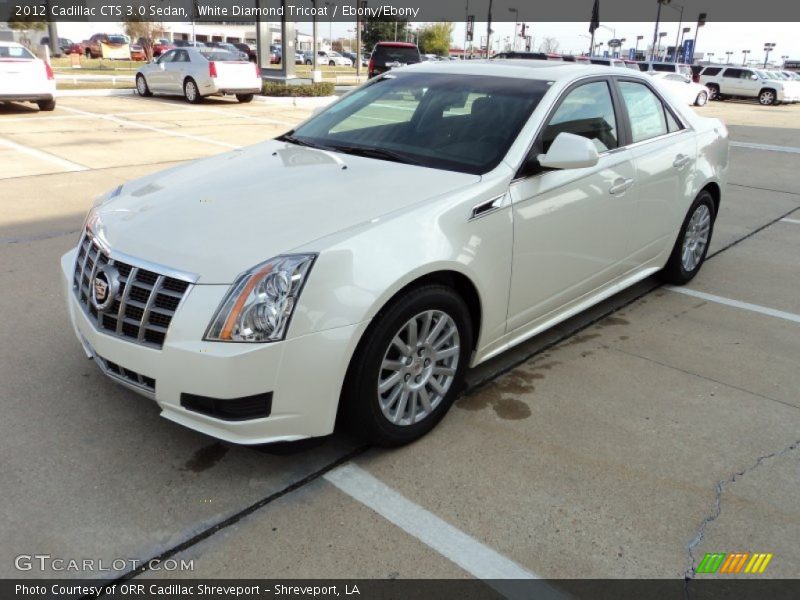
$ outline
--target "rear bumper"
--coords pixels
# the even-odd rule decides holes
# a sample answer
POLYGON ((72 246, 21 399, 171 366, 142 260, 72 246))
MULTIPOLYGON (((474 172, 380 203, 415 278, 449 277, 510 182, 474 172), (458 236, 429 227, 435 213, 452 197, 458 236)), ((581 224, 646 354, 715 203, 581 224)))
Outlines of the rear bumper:
POLYGON ((34 102, 39 101, 50 101, 54 99, 54 93, 28 93, 26 94, 0 94, 0 101, 34 102))
POLYGON ((232 95, 241 94, 257 94, 261 92, 261 88, 260 87, 256 88, 223 88, 219 89, 217 93, 224 94, 232 95))
POLYGON ((88 357, 93 359, 104 373, 122 385, 155 401, 162 410, 161 416, 192 429, 233 443, 256 444, 327 435, 333 431, 341 388, 350 358, 368 322, 328 330, 269 344, 236 344, 203 341, 203 331, 229 286, 196 285, 188 292, 173 319, 163 347, 159 350, 134 343, 102 332, 93 325, 73 291, 72 277, 77 249, 73 249, 61 258, 62 285, 71 324, 88 357), (210 416, 184 407, 187 394, 234 404, 248 398, 270 395, 269 417, 234 421, 210 416))

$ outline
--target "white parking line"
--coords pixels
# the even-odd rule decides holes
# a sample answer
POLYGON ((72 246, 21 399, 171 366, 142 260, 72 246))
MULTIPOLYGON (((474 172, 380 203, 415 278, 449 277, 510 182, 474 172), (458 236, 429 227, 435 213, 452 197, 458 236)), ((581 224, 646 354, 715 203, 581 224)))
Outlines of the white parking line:
MULTIPOLYGON (((538 579, 537 575, 466 534, 425 509, 409 500, 356 465, 346 464, 324 475, 323 478, 351 497, 374 511, 477 578, 487 580, 487 584, 508 597, 531 597, 520 592, 524 591, 497 580, 525 580, 538 579)), ((551 589, 552 597, 558 596, 557 592, 551 589)))
POLYGON ((788 218, 784 218, 780 220, 783 222, 795 224, 800 224, 800 220, 788 218))
POLYGON ((134 128, 143 129, 173 137, 182 138, 223 147, 230 149, 238 149, 243 146, 233 144, 201 136, 197 136, 189 134, 148 125, 138 122, 113 116, 108 114, 94 113, 70 107, 63 107, 62 105, 61 110, 65 110, 79 114, 86 115, 116 123, 134 128))
POLYGON ((763 144, 740 142, 730 142, 730 146, 750 149, 771 151, 775 152, 794 153, 800 154, 800 147, 795 147, 763 144))
POLYGON ((69 172, 88 171, 88 167, 72 162, 46 152, 22 145, 0 137, 0 145, 50 163, 56 165, 69 172))
POLYGON ((794 322, 800 323, 800 315, 788 312, 782 311, 759 305, 740 301, 698 291, 682 287, 668 285, 663 288, 674 292, 733 307, 746 310, 794 322))

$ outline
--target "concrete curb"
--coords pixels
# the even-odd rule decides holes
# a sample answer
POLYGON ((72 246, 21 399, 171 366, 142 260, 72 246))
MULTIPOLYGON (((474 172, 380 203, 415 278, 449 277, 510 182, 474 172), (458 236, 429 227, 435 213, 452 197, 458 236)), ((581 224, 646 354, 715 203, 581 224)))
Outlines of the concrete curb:
POLYGON ((307 97, 281 97, 255 96, 254 100, 276 106, 291 106, 305 108, 313 108, 326 106, 339 98, 335 96, 307 97))
POLYGON ((110 96, 121 96, 134 95, 136 90, 132 89, 98 89, 76 90, 56 90, 56 97, 74 97, 93 96, 97 97, 110 96))

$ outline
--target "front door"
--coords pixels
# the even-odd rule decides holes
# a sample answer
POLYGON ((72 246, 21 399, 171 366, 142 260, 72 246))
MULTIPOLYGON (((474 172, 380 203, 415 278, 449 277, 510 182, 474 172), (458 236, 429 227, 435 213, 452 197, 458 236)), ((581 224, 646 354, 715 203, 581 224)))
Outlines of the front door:
POLYGON ((512 183, 510 190, 513 206, 514 231, 512 276, 510 293, 508 331, 522 327, 585 295, 622 274, 624 270, 637 193, 630 150, 619 147, 619 118, 613 102, 610 84, 606 78, 597 78, 579 84, 567 91, 539 134, 531 152, 534 156, 545 152, 558 134, 564 132, 580 135, 592 140, 600 153, 599 163, 595 167, 564 170, 536 170, 512 183))

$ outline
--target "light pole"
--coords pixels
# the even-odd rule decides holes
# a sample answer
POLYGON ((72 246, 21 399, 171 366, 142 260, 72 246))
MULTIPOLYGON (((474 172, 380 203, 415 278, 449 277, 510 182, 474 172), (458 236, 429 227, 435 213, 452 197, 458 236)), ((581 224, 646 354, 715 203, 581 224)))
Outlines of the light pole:
POLYGON ((656 47, 658 41, 660 43, 659 36, 659 26, 661 10, 662 5, 668 5, 672 0, 657 0, 658 5, 657 16, 654 29, 652 46, 651 55, 651 60, 654 60, 653 53, 656 47))
POLYGON ((658 34, 657 49, 655 59, 656 60, 660 60, 660 46, 662 38, 667 35, 667 32, 661 32, 658 34))
POLYGON ((633 60, 637 60, 638 54, 638 45, 640 41, 640 40, 644 39, 644 35, 638 35, 636 38, 636 42, 635 47, 633 60))
POLYGON ((727 63, 725 64, 731 64, 730 57, 734 52, 732 51, 726 51, 725 53, 727 56, 727 63))
POLYGON ((785 63, 787 59, 788 61, 789 55, 782 55, 781 58, 784 64, 783 66, 785 67, 785 63))
POLYGON ((765 53, 764 68, 767 68, 768 58, 771 51, 775 48, 776 44, 774 43, 765 43, 764 48, 765 53))
POLYGON ((605 43, 601 42, 597 42, 599 43, 595 44, 595 50, 594 55, 596 56, 600 56, 600 49, 603 45, 605 43))
POLYGON ((626 38, 620 38, 619 40, 619 44, 618 49, 615 53, 615 58, 619 58, 621 53, 622 47, 625 41, 626 43, 626 38))
POLYGON ((465 7, 465 21, 464 42, 463 47, 462 60, 466 60, 467 48, 469 29, 469 0, 466 0, 465 7))
POLYGON ((713 57, 715 53, 713 52, 710 52, 706 53, 706 55, 708 58, 708 62, 711 63, 711 57, 713 57))
POLYGON ((515 14, 515 23, 513 41, 513 45, 512 49, 516 51, 517 33, 518 26, 519 20, 519 12, 518 8, 510 7, 508 11, 515 14))
POLYGON ((748 50, 742 50, 743 58, 742 66, 745 66, 747 61, 747 55, 752 51, 748 50))
POLYGON ((676 5, 672 5, 672 8, 679 9, 680 14, 679 19, 678 28, 676 32, 676 43, 674 57, 674 62, 677 63, 677 59, 678 53, 679 42, 678 42, 682 24, 682 18, 684 7, 683 5, 679 5, 675 4, 676 5))
POLYGON ((333 11, 332 9, 334 4, 333 2, 326 1, 325 4, 329 10, 331 17, 329 21, 329 39, 328 37, 329 47, 330 51, 333 51, 332 31, 332 27, 333 11))
POLYGON ((707 13, 699 13, 697 22, 696 26, 696 30, 694 42, 692 46, 692 52, 689 58, 686 62, 693 65, 693 58, 695 50, 697 47, 697 41, 699 33, 699 28, 704 26, 706 21, 707 13))

